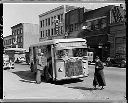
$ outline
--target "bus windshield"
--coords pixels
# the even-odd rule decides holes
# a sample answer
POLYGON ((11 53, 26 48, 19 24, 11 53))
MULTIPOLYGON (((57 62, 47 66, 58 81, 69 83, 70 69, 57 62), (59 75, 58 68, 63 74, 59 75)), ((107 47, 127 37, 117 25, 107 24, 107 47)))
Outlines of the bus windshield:
POLYGON ((87 56, 87 48, 73 48, 71 49, 64 49, 58 50, 56 51, 56 55, 58 59, 61 58, 66 57, 64 56, 73 57, 80 57, 87 56))

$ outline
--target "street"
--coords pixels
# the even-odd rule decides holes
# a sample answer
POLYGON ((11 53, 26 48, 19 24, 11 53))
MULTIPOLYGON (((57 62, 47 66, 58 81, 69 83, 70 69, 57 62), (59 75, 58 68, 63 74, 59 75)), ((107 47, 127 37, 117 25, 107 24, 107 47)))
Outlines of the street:
MULTIPOLYGON (((46 91, 46 93, 52 94, 48 91, 53 90, 55 89, 53 88, 46 90, 47 88, 44 88, 43 90, 44 85, 51 85, 50 87, 58 86, 58 92, 56 91, 56 98, 59 94, 59 88, 68 88, 64 91, 68 90, 67 92, 70 90, 70 93, 72 92, 72 94, 64 94, 66 95, 64 96, 71 95, 73 95, 77 97, 79 95, 80 98, 78 99, 95 100, 125 100, 126 92, 126 70, 125 68, 109 67, 105 67, 104 70, 105 77, 106 83, 105 89, 101 90, 98 89, 96 90, 93 89, 93 85, 92 85, 94 70, 94 65, 89 65, 89 76, 87 77, 75 80, 74 79, 70 80, 66 80, 60 81, 53 83, 47 83, 35 84, 35 78, 34 74, 30 72, 29 65, 23 64, 15 64, 15 69, 6 70, 5 69, 3 73, 4 77, 3 80, 4 84, 3 89, 4 87, 5 98, 15 98, 15 96, 11 96, 16 94, 14 93, 18 88, 18 94, 21 91, 26 92, 24 91, 26 87, 26 90, 32 87, 39 91, 41 90, 46 91), (6 77, 9 76, 8 73, 11 73, 12 76, 10 77, 6 77), (9 83, 12 81, 13 81, 13 83, 9 83), (13 75, 16 75, 14 78, 13 75), (17 81, 14 80, 17 78, 17 81), (9 92, 10 90, 10 94, 9 96, 9 92), (6 78, 6 82, 5 80, 6 78), (12 89, 11 87, 12 85, 12 89), (13 94, 12 92, 13 90, 13 94)), ((40 97, 43 98, 42 96, 46 97, 44 96, 46 95, 41 92, 37 94, 40 94, 40 97)), ((24 97, 24 95, 22 92, 22 97, 24 97)), ((55 97, 55 93, 53 97, 54 99, 55 97)), ((30 94, 31 94, 33 90, 32 90, 30 94)), ((36 96, 36 94, 33 95, 36 96)), ((72 98, 73 96, 72 97, 69 98, 72 98)), ((51 99, 51 96, 50 97, 51 99)))

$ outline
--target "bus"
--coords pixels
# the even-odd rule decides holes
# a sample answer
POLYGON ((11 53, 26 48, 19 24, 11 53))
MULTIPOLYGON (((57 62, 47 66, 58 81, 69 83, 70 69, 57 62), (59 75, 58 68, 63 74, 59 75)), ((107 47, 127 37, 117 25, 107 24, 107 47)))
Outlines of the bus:
MULTIPOLYGON (((43 54, 44 52, 45 57, 47 58, 47 62, 49 62, 51 58, 51 66, 47 68, 52 78, 52 81, 56 81, 61 80, 75 78, 80 78, 87 77, 89 73, 88 70, 88 62, 87 51, 87 47, 86 40, 81 38, 74 38, 72 39, 58 39, 48 40, 43 42, 37 43, 39 44, 34 44, 29 47, 30 59, 30 68, 32 72, 36 73, 37 67, 38 55, 39 49, 43 54)), ((43 77, 45 78, 45 81, 47 81, 47 77, 43 77)), ((45 70, 44 73, 45 75, 45 70)))
POLYGON ((20 48, 8 48, 6 49, 5 50, 5 54, 9 56, 10 60, 13 62, 19 63, 24 62, 26 61, 25 57, 25 53, 26 49, 20 48))

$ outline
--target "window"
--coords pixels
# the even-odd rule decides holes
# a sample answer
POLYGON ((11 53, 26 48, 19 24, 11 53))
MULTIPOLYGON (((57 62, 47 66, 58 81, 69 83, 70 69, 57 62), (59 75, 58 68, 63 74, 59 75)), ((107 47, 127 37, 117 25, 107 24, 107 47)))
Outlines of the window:
POLYGON ((73 30, 73 24, 71 24, 69 28, 71 33, 73 30))
POLYGON ((23 41, 23 39, 21 35, 20 40, 22 43, 23 41))
POLYGON ((51 17, 51 25, 53 25, 54 21, 53 22, 53 17, 51 17))
POLYGON ((75 29, 77 32, 78 28, 78 23, 75 23, 75 29))
POLYGON ((60 17, 60 21, 63 22, 63 14, 61 14, 60 17))
POLYGON ((43 30, 43 35, 42 35, 44 38, 44 32, 43 30))
POLYGON ((57 17, 60 22, 60 15, 57 16, 57 17))
POLYGON ((94 20, 93 22, 94 28, 95 30, 99 29, 98 20, 94 20))
POLYGON ((52 27, 51 31, 51 35, 54 35, 54 32, 52 27))
POLYGON ((40 21, 40 26, 42 29, 42 21, 40 21))
POLYGON ((101 28, 105 28, 107 26, 106 19, 101 19, 101 28))
POLYGON ((14 31, 12 31, 12 35, 16 34, 14 32, 14 31))
POLYGON ((48 18, 48 26, 50 26, 50 18, 48 18))
POLYGON ((43 24, 42 24, 44 28, 44 19, 43 21, 43 24))
POLYGON ((15 34, 16 36, 17 32, 15 29, 15 34))
POLYGON ((91 30, 92 26, 92 22, 90 21, 91 22, 87 22, 87 28, 91 30))
POLYGON ((23 29, 21 27, 20 31, 21 35, 23 33, 23 29))
POLYGON ((60 31, 61 34, 63 34, 63 26, 61 26, 60 31))
POLYGON ((47 19, 45 19, 46 23, 46 27, 47 25, 47 19))
POLYGON ((42 38, 42 30, 41 33, 40 37, 42 38))
POLYGON ((49 36, 47 35, 48 33, 46 29, 46 36, 49 36))
POLYGON ((50 29, 48 29, 48 36, 50 36, 50 29))

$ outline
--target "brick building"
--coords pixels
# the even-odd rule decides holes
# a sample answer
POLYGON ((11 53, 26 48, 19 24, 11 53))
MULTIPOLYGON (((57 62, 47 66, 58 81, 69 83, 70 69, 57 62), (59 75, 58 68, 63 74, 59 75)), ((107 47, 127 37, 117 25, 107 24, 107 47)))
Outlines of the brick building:
POLYGON ((29 46, 32 44, 38 43, 39 41, 39 28, 37 24, 25 23, 20 23, 16 25, 11 27, 12 31, 12 35, 11 35, 4 37, 3 41, 4 43, 4 47, 7 48, 12 48, 10 47, 15 48, 17 44, 18 48, 22 48, 26 49, 27 52, 29 50, 29 46))
POLYGON ((40 36, 39 40, 40 42, 46 40, 54 38, 64 38, 65 32, 65 13, 76 8, 77 8, 77 7, 65 5, 61 5, 63 6, 60 6, 56 8, 51 10, 39 15, 39 24, 40 22, 39 27, 39 32, 40 36), (59 21, 59 26, 58 31, 60 32, 56 33, 55 24, 55 20, 58 19, 59 21))
MULTIPOLYGON (((77 37, 87 38, 87 43, 89 47, 90 48, 92 49, 94 53, 94 58, 97 54, 104 62, 108 56, 113 57, 117 56, 116 55, 116 49, 119 45, 119 44, 116 43, 119 42, 119 39, 122 38, 122 40, 125 39, 126 35, 125 29, 125 25, 123 25, 125 21, 124 16, 124 11, 122 7, 113 5, 109 5, 109 6, 102 7, 94 10, 90 10, 90 11, 84 13, 84 21, 82 25, 87 27, 86 28, 86 29, 81 31, 78 35, 77 37), (119 38, 120 37, 117 41, 113 41, 117 38, 117 34, 119 38), (115 49, 114 47, 115 45, 115 49)), ((120 43, 120 46, 126 47, 126 43, 124 41, 123 45, 120 43)), ((123 55, 125 55, 124 53, 123 55)))

